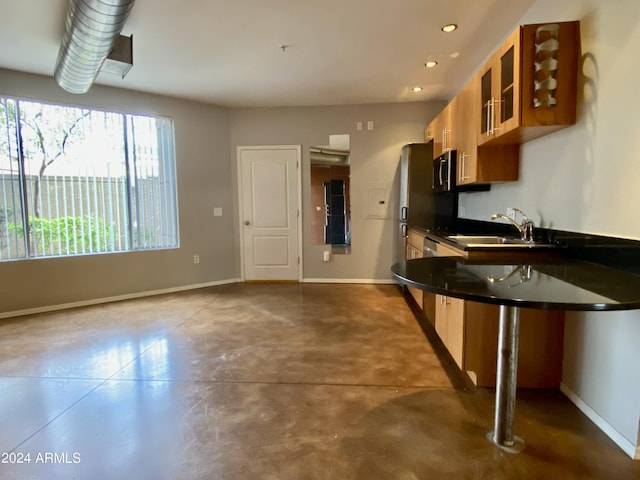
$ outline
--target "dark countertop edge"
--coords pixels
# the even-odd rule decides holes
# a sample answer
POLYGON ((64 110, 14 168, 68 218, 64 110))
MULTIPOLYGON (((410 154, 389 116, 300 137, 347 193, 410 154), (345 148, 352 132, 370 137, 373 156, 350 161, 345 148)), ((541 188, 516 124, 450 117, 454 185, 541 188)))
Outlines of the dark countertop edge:
MULTIPOLYGON (((416 282, 404 277, 395 271, 397 266, 401 263, 396 263, 391 268, 392 277, 399 283, 433 293, 476 302, 513 307, 569 311, 619 311, 640 309, 640 301, 626 302, 619 302, 610 304, 590 303, 574 303, 531 301, 482 295, 443 288, 430 286, 420 282, 416 282)), ((587 264, 590 262, 583 262, 587 264)))

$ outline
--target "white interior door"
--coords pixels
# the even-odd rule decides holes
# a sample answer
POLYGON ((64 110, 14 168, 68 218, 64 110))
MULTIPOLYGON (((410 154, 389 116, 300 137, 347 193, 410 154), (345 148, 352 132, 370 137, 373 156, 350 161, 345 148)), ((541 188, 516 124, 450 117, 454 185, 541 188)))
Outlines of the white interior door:
POLYGON ((238 147, 241 206, 240 213, 242 244, 242 262, 245 281, 267 280, 284 281, 299 281, 301 268, 299 262, 301 232, 299 222, 300 181, 299 166, 301 150, 299 146, 279 146, 275 147, 238 147))

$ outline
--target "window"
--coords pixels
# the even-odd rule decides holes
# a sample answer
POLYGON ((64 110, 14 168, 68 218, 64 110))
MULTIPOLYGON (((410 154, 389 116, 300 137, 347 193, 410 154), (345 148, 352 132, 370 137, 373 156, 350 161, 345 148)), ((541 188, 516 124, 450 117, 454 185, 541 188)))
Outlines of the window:
POLYGON ((171 119, 109 112, 0 97, 0 261, 32 258, 178 247, 178 232, 173 129, 171 119))

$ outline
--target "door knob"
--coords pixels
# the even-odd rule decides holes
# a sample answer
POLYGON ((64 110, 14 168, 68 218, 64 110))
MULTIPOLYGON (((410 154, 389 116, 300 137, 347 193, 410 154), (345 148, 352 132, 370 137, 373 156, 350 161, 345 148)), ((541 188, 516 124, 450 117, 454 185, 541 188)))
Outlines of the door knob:
POLYGON ((250 225, 250 221, 246 220, 244 223, 245 226, 249 226, 250 225))

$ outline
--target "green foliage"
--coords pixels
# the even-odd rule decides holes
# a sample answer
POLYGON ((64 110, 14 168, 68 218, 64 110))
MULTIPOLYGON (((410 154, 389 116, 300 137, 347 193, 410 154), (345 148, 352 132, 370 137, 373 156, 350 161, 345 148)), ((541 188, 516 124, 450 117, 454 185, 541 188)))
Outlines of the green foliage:
MULTIPOLYGON (((85 217, 62 217, 50 219, 39 218, 29 216, 29 225, 30 237, 36 252, 43 254, 52 254, 56 253, 69 254, 75 254, 85 252, 108 252, 113 232, 113 226, 102 219, 89 216, 85 217)), ((24 230, 21 226, 14 223, 7 223, 7 229, 11 232, 16 232, 20 237, 24 237, 24 230)))
POLYGON ((13 218, 14 214, 13 209, 9 207, 0 207, 0 225, 4 224, 12 218, 13 218))

